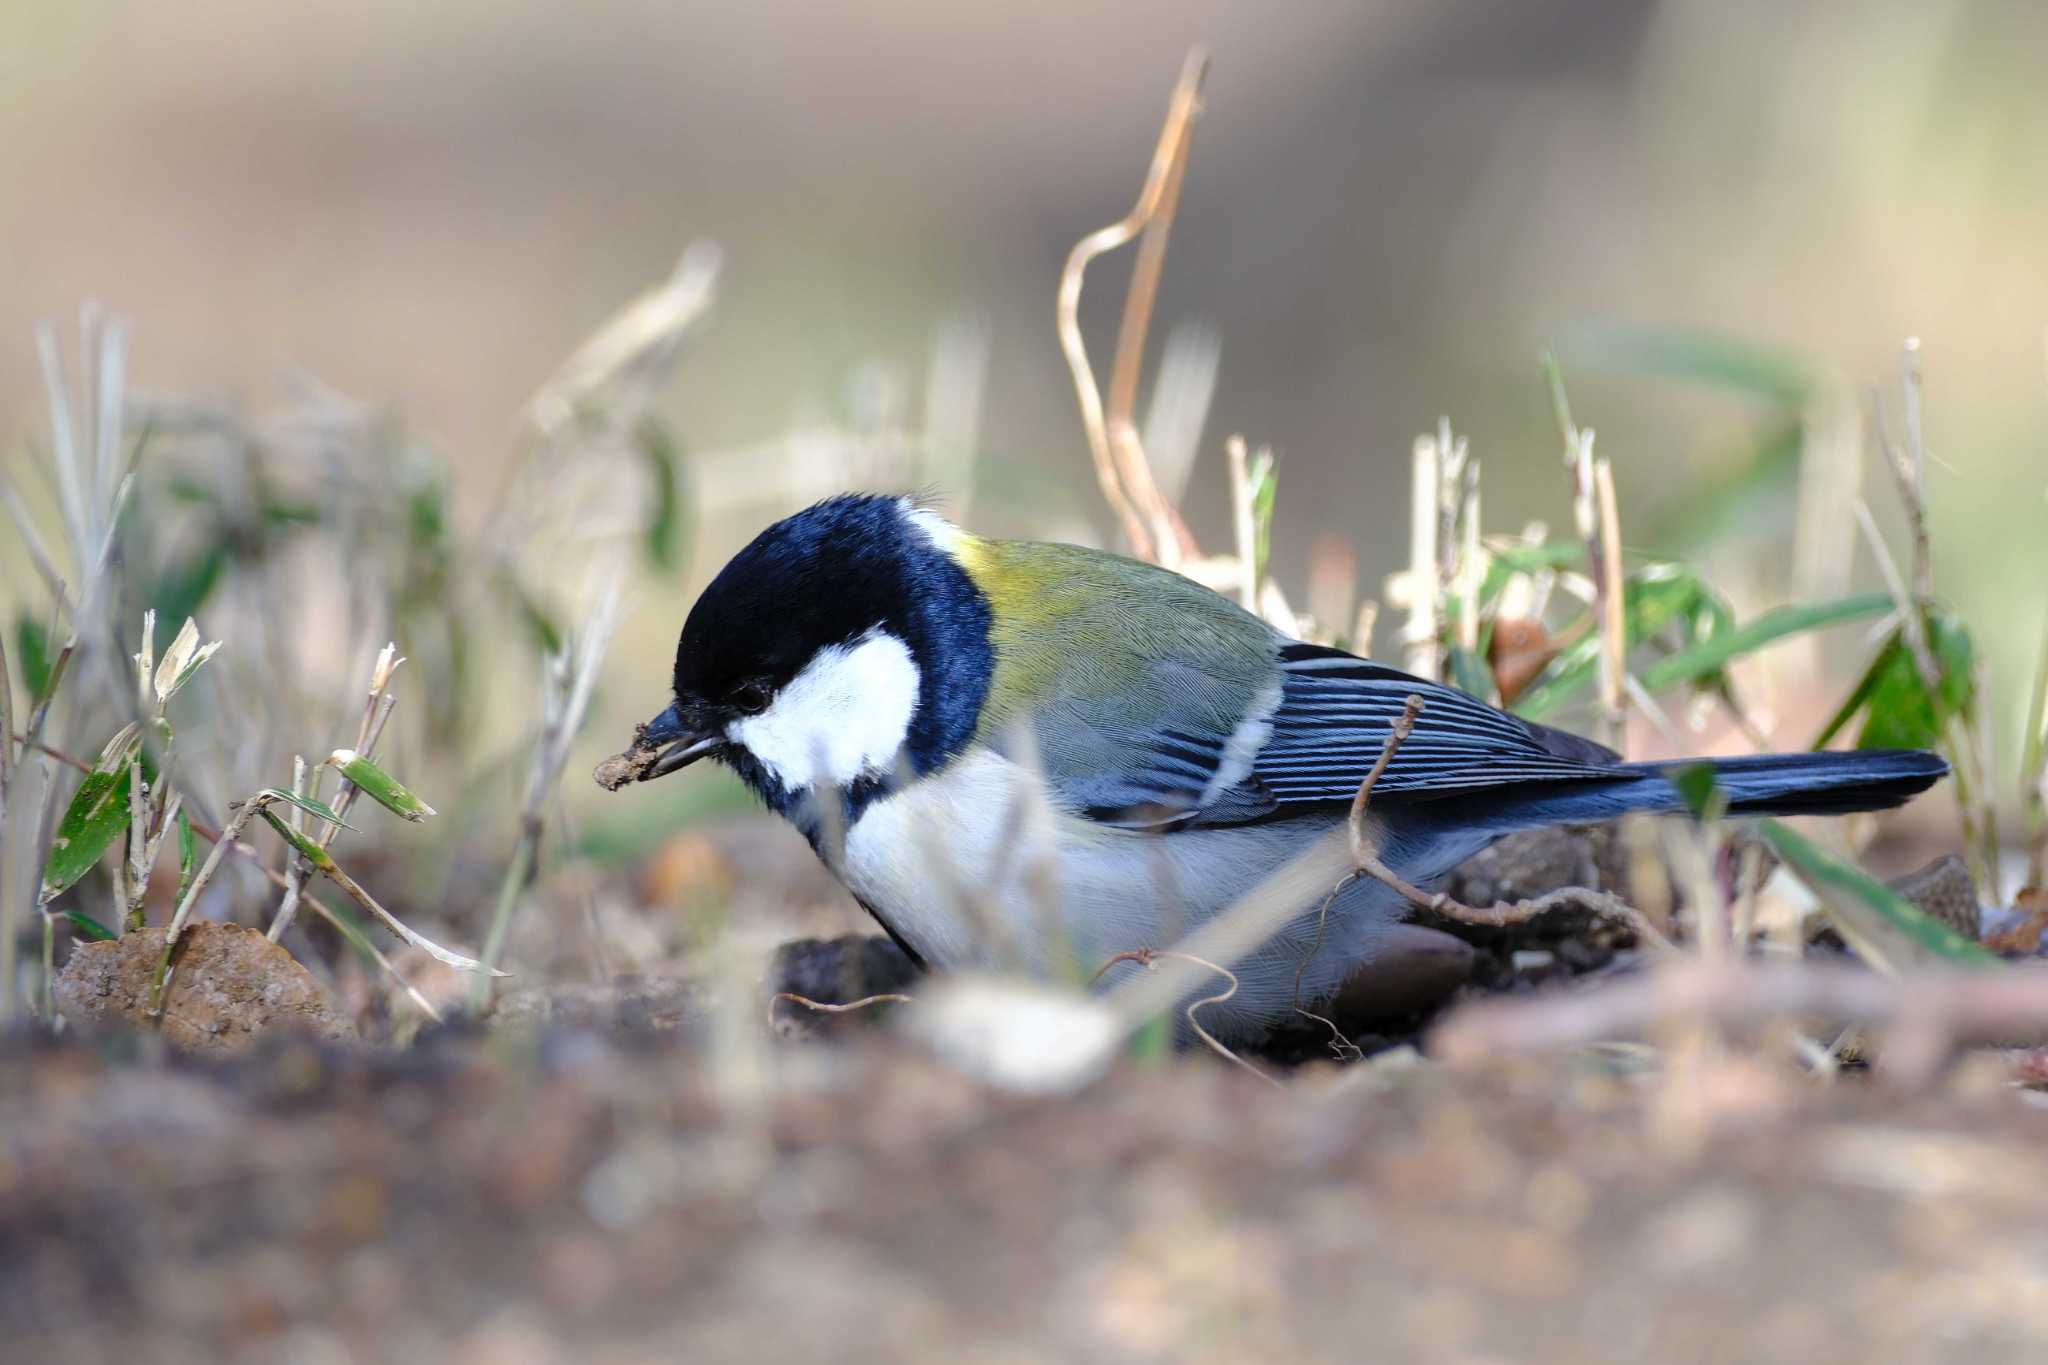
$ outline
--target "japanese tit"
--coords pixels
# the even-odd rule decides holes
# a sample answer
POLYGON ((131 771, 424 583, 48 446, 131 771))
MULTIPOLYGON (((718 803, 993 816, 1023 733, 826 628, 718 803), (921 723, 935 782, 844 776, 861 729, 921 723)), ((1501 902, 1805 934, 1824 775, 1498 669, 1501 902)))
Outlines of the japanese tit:
MULTIPOLYGON (((1412 694, 1424 707, 1372 789, 1370 830, 1382 861, 1408 881, 1425 887, 1501 836, 1526 828, 1683 809, 1665 766, 1626 762, 1611 750, 1363 658, 1290 639, 1224 597, 1166 569, 1078 546, 977 538, 908 499, 846 494, 773 524, 730 560, 690 610, 676 649, 672 704, 639 732, 637 778, 659 777, 705 757, 724 763, 805 835, 827 866, 915 962, 936 969, 991 965, 1085 974, 1124 951, 1168 948, 1252 889, 1288 897, 1299 912, 1234 966, 1238 991, 1202 1014, 1204 1027, 1223 1039, 1251 1039, 1335 994, 1406 910, 1399 893, 1376 879, 1345 880, 1348 807, 1412 694)), ((1861 751, 1765 755, 1714 761, 1719 788, 1734 815, 1839 813, 1895 806, 1947 773, 1930 752, 1861 751)))

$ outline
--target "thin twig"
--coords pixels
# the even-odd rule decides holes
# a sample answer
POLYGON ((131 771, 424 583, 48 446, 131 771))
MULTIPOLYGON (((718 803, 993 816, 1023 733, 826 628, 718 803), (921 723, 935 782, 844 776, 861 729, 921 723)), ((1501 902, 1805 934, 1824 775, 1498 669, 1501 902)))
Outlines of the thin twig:
POLYGON ((1348 876, 1331 889, 1321 902, 1318 912, 1315 936, 1298 964, 1291 996, 1291 1005, 1294 1012, 1327 1027, 1332 1035, 1331 1046, 1339 1060, 1360 1060, 1364 1052, 1345 1035, 1333 1019, 1305 1007, 1302 1003, 1301 989, 1305 973, 1319 954, 1325 938, 1329 911, 1335 899, 1355 878, 1348 876))
POLYGON ((1233 997, 1241 985, 1236 974, 1214 962, 1189 953, 1167 950, 1154 953, 1155 958, 1183 960, 1222 975, 1229 985, 1222 992, 1189 1002, 1184 1011, 1184 1016, 1197 1037, 1214 1053, 1275 1088, 1280 1088, 1280 1082, 1220 1042, 1203 1027, 1197 1017, 1197 1011, 1206 1006, 1223 1004, 1233 997))
POLYGON ((1062 272, 1056 300, 1056 324, 1061 346, 1073 377, 1086 435, 1102 493, 1117 515, 1134 553, 1144 559, 1156 559, 1159 548, 1139 508, 1165 502, 1142 460, 1121 455, 1108 427, 1103 403, 1079 328, 1078 311, 1086 267, 1093 259, 1134 239, 1152 222, 1164 202, 1175 163, 1185 155, 1189 126, 1197 113, 1206 57, 1198 51, 1190 54, 1175 89, 1147 177, 1134 209, 1119 221, 1085 236, 1071 251, 1062 272), (1129 485, 1134 474, 1139 486, 1129 485))
POLYGON ((160 1012, 164 993, 169 987, 173 952, 197 900, 228 848, 236 844, 243 829, 262 807, 262 802, 253 800, 240 805, 195 874, 175 909, 167 926, 163 951, 152 988, 148 1009, 151 1014, 160 1012))
POLYGON ((1228 984, 1223 992, 1192 1001, 1185 1007, 1184 1016, 1195 1035, 1216 1054, 1269 1084, 1278 1086, 1279 1082, 1222 1043, 1204 1028, 1196 1016, 1201 1007, 1225 1003, 1235 995, 1241 984, 1236 974, 1208 959, 1184 951, 1164 950, 1143 947, 1116 953, 1104 961, 1091 979, 1091 985, 1098 982, 1116 964, 1132 961, 1149 972, 1161 959, 1187 962, 1223 976, 1228 984))
MULTIPOLYGON (((389 691, 392 675, 407 659, 396 654, 396 643, 387 643, 376 657, 353 749, 366 757, 371 757, 396 699, 389 691)), ((281 941, 294 916, 305 880, 314 868, 307 855, 293 851, 287 862, 287 885, 266 936, 273 942, 281 941)), ((358 796, 358 788, 344 776, 338 789, 333 809, 345 819, 358 796)), ((316 839, 322 849, 330 847, 340 828, 337 824, 324 824, 316 839)), ((302 815, 295 810, 293 817, 295 824, 303 828, 302 815)))
POLYGON ((504 948, 517 904, 537 873, 546 810, 588 706, 599 668, 617 622, 620 590, 616 567, 599 577, 577 639, 547 662, 543 680, 543 722, 535 748, 520 817, 518 842, 503 878, 482 954, 483 968, 470 988, 469 1008, 480 1013, 490 1002, 492 978, 500 975, 495 966, 504 948))
POLYGON ((1162 562, 1174 563, 1196 556, 1197 547, 1183 520, 1157 483, 1133 418, 1147 335, 1156 299, 1170 232, 1183 185, 1206 56, 1198 50, 1189 54, 1182 79, 1195 96, 1179 126, 1155 209, 1141 232, 1116 343, 1107 397, 1105 421, 1113 452, 1118 456, 1121 476, 1142 514, 1148 518, 1162 562))
POLYGON ((1366 819, 1371 791, 1411 731, 1425 704, 1419 695, 1410 694, 1373 765, 1354 796, 1347 822, 1353 866, 1357 874, 1367 875, 1394 890, 1415 907, 1486 928, 1519 925, 1559 907, 1575 905, 1617 920, 1629 927, 1641 941, 1667 951, 1672 948, 1670 941, 1638 910, 1609 893, 1586 888, 1564 888, 1530 900, 1479 907, 1469 906, 1442 892, 1430 893, 1410 883, 1382 861, 1367 830, 1366 819))
POLYGON ((901 993, 878 993, 845 1003, 821 1002, 793 992, 777 992, 771 997, 768 1013, 768 1024, 772 1030, 776 1023, 774 1005, 784 1001, 821 1013, 840 1014, 862 1010, 884 1003, 911 1003, 914 997, 901 993))
POLYGON ((1394 722, 1379 754, 1358 788, 1349 807, 1347 823, 1354 868, 1363 868, 1363 859, 1371 853, 1372 845, 1366 834, 1365 820, 1372 791, 1402 744, 1408 739, 1417 720, 1426 706, 1420 694, 1408 694, 1402 713, 1394 722))

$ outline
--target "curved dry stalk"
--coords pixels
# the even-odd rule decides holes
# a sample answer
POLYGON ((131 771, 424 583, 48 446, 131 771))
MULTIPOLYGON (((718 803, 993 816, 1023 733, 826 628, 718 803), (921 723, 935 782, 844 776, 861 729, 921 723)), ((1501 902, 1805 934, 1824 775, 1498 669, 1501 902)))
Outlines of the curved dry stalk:
POLYGON ((1421 695, 1411 693, 1405 700, 1402 714, 1395 720, 1380 753, 1355 793, 1347 818, 1347 827, 1354 868, 1363 871, 1365 858, 1373 852, 1366 834, 1364 822, 1372 791, 1402 743, 1406 741, 1425 705, 1421 695))
POLYGON ((1229 1048, 1204 1029, 1197 1018, 1197 1011, 1205 1006, 1222 1004, 1232 998, 1238 991, 1240 983, 1236 974, 1214 962, 1189 953, 1166 950, 1153 953, 1152 957, 1182 960, 1222 975, 1228 982, 1226 989, 1219 993, 1190 1002, 1184 1010, 1184 1015, 1195 1034, 1214 1053, 1268 1084, 1280 1089, 1280 1082, 1229 1048))
POLYGON ((914 997, 901 993, 878 993, 845 1003, 820 1002, 793 992, 777 992, 769 1001, 768 1024, 772 1030, 775 1024, 774 1007, 778 1002, 787 1001, 819 1013, 838 1014, 853 1012, 884 1003, 911 1003, 914 997))
MULTIPOLYGON (((1095 258, 1131 241, 1153 223, 1178 187, 1177 166, 1184 160, 1208 58, 1198 49, 1189 55, 1171 99, 1162 132, 1137 203, 1127 216, 1082 238, 1071 251, 1063 269, 1056 298, 1056 324, 1061 347, 1073 376, 1084 426, 1101 491, 1117 515, 1134 552, 1139 558, 1156 559, 1160 546, 1139 507, 1154 515, 1166 502, 1142 457, 1134 429, 1113 439, 1077 317, 1086 266, 1095 258)), ((1142 259, 1127 306, 1119 354, 1140 353, 1164 240, 1163 232, 1151 257, 1142 259)), ((1120 425, 1129 428, 1127 410, 1120 425)), ((1135 374, 1128 381, 1134 395, 1135 374)), ((1117 393, 1123 394, 1121 373, 1117 393)))
POLYGON ((1206 1006, 1221 1004, 1234 997, 1241 984, 1236 974, 1208 959, 1188 952, 1142 948, 1120 951, 1104 961, 1091 979, 1091 987, 1116 964, 1132 961, 1149 972, 1161 959, 1187 962, 1223 976, 1228 982, 1226 989, 1217 994, 1192 1001, 1185 1007, 1184 1014, 1193 1032, 1213 1052, 1262 1080, 1277 1087, 1279 1082, 1225 1045, 1204 1029, 1197 1017, 1197 1011, 1206 1006))
POLYGON ((1692 960, 1663 971, 1626 976, 1593 988, 1475 1002, 1458 1008, 1432 1030, 1428 1052, 1447 1065, 1486 1063, 1504 1056, 1537 1053, 1641 1034, 1668 1022, 1756 1023, 1791 1017, 1888 1027, 1889 1070, 1909 1082, 1924 1080, 1955 1045, 1974 1042, 2001 1044, 2048 1036, 2048 973, 2033 965, 2011 965, 2000 971, 1938 970, 1890 977, 1866 970, 1808 962, 1761 965, 1692 960))
POLYGON ((1425 891, 1400 876, 1380 859, 1364 824, 1372 788, 1409 734, 1424 705, 1422 697, 1411 693, 1374 764, 1355 795, 1347 821, 1354 875, 1367 875, 1393 889, 1413 906, 1468 923, 1489 927, 1518 925, 1564 905, 1579 905, 1627 925, 1640 941, 1663 951, 1673 951, 1673 945, 1644 914, 1612 894, 1587 888, 1564 888, 1533 899, 1484 907, 1468 906, 1445 893, 1425 891))
POLYGON ((1343 1032, 1333 1019, 1304 1007, 1301 1001, 1301 986, 1306 972, 1319 954, 1326 935, 1328 913, 1336 897, 1357 877, 1355 873, 1341 879, 1324 898, 1319 907, 1315 937, 1298 964, 1292 990, 1291 1005, 1294 1012, 1327 1027, 1332 1035, 1332 1047, 1340 1057, 1350 1060, 1362 1059, 1364 1053, 1343 1032))

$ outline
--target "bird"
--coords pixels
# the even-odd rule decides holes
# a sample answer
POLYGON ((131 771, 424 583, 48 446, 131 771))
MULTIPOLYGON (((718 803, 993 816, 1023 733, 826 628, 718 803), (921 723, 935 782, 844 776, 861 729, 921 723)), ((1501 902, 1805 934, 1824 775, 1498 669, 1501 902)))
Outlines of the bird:
MULTIPOLYGON (((917 966, 934 971, 996 969, 1120 979, 1251 892, 1280 907, 1278 925, 1230 965, 1238 988, 1202 1013, 1203 1028, 1222 1041, 1257 1041, 1334 994, 1382 948, 1410 905, 1383 879, 1355 877, 1347 837, 1353 799, 1413 698, 1412 727, 1375 778, 1364 823, 1381 863, 1405 881, 1426 888, 1497 839, 1523 829, 1686 809, 1670 763, 1627 762, 1613 750, 1364 657, 1291 638, 1224 596, 1164 567, 1081 546, 976 537, 912 497, 849 493, 825 499, 764 529, 714 577, 686 614, 674 660, 671 704, 637 731, 631 777, 598 775, 605 786, 662 777, 703 759, 722 763, 803 834, 824 864, 917 966)), ((1896 806, 1946 775, 1945 761, 1929 752, 1867 750, 1760 755, 1709 760, 1729 815, 1836 814, 1896 806)))

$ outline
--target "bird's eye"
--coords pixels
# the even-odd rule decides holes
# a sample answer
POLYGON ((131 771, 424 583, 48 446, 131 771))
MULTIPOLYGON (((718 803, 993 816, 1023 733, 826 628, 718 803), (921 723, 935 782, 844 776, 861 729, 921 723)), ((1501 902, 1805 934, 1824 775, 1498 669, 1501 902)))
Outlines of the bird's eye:
POLYGON ((750 715, 758 714, 767 708, 771 699, 769 688, 757 681, 750 681, 737 686, 731 696, 732 705, 743 714, 750 715))

